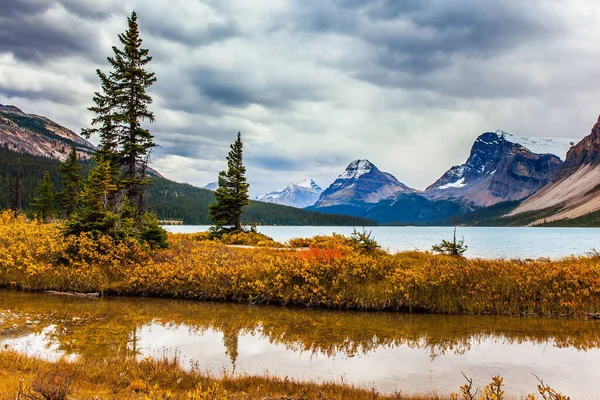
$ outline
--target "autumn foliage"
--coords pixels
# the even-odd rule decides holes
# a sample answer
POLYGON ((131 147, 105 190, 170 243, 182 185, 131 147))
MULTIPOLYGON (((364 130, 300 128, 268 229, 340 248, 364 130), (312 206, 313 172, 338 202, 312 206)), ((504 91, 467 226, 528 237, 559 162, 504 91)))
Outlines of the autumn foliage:
POLYGON ((31 290, 46 290, 93 291, 117 294, 223 300, 260 304, 275 304, 365 310, 394 310, 459 314, 583 316, 600 312, 600 257, 595 256, 566 258, 558 261, 538 260, 495 260, 465 259, 420 252, 389 254, 382 251, 364 252, 357 248, 352 241, 339 235, 294 241, 290 244, 304 248, 273 249, 269 248, 247 249, 228 246, 199 234, 169 234, 170 249, 148 249, 135 240, 116 242, 106 237, 95 240, 86 235, 65 238, 60 235, 60 226, 27 221, 9 212, 0 214, 0 286, 31 290))

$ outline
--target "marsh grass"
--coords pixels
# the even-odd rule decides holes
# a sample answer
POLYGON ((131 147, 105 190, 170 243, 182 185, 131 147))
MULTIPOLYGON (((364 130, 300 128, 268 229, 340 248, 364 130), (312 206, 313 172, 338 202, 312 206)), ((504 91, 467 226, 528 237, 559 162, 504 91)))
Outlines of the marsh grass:
POLYGON ((140 246, 136 241, 115 243, 106 237, 96 241, 88 236, 62 238, 59 233, 60 226, 27 221, 8 212, 0 214, 0 286, 29 290, 54 290, 227 301, 257 304, 273 304, 340 309, 391 310, 453 314, 468 314, 570 316, 582 317, 600 312, 600 260, 597 256, 571 257, 556 261, 542 260, 493 260, 467 259, 421 252, 405 252, 392 255, 377 249, 367 252, 358 250, 352 240, 339 235, 292 241, 293 245, 309 246, 306 251, 283 252, 268 248, 242 249, 232 248, 213 240, 203 240, 200 234, 169 234, 170 249, 154 250, 140 246))
MULTIPOLYGON (((504 385, 502 377, 494 377, 491 383, 480 390, 473 387, 473 381, 466 377, 468 383, 460 387, 458 393, 442 394, 431 393, 419 394, 404 394, 400 393, 382 394, 373 388, 363 388, 336 382, 312 383, 268 376, 235 375, 225 373, 219 376, 206 373, 194 368, 190 371, 181 370, 177 359, 165 357, 155 359, 145 358, 141 362, 131 357, 119 357, 96 359, 83 358, 73 362, 60 361, 53 363, 30 357, 8 350, 0 351, 0 399, 30 399, 61 400, 72 399, 137 399, 152 400, 156 399, 189 400, 327 400, 331 399, 374 400, 439 400, 443 399, 458 400, 509 400, 502 389, 504 385)), ((528 395, 526 399, 569 400, 569 398, 557 392, 540 380, 538 391, 539 397, 534 394, 528 395)))
POLYGON ((268 376, 256 376, 223 374, 219 376, 208 374, 198 370, 183 371, 174 360, 162 358, 156 359, 145 359, 139 362, 132 358, 92 359, 84 359, 71 363, 64 361, 52 363, 29 357, 10 351, 0 351, 0 399, 17 399, 20 391, 31 393, 30 389, 42 384, 39 377, 66 376, 72 381, 72 398, 83 399, 204 399, 208 400, 227 399, 340 399, 372 400, 398 399, 431 400, 443 398, 435 395, 422 395, 406 396, 399 394, 384 395, 368 388, 361 388, 335 382, 315 383, 301 382, 286 378, 282 379, 268 376))

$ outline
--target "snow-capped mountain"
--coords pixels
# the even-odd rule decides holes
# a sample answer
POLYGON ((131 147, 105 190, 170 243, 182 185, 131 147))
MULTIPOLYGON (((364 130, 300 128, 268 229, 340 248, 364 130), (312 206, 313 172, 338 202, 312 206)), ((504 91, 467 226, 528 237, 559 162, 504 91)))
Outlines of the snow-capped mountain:
POLYGON ((305 208, 314 205, 323 191, 321 187, 315 183, 313 179, 309 178, 297 184, 291 183, 283 190, 270 192, 257 196, 255 200, 263 202, 273 203, 283 205, 299 208, 305 208))
POLYGON ((399 182, 393 175, 381 171, 373 164, 367 160, 355 160, 349 164, 343 173, 325 190, 316 204, 314 208, 344 205, 362 205, 365 203, 376 203, 382 200, 390 198, 400 193, 412 193, 416 191, 399 182))
POLYGON ((202 188, 212 191, 214 191, 219 188, 218 183, 218 182, 211 182, 209 183, 202 188))
POLYGON ((505 201, 522 199, 531 195, 552 180, 556 175, 562 163, 560 157, 564 157, 570 146, 570 139, 554 138, 534 138, 516 137, 503 131, 484 133, 477 138, 472 147, 470 155, 465 164, 452 167, 437 181, 426 189, 425 194, 429 199, 450 199, 474 206, 487 206, 505 201))

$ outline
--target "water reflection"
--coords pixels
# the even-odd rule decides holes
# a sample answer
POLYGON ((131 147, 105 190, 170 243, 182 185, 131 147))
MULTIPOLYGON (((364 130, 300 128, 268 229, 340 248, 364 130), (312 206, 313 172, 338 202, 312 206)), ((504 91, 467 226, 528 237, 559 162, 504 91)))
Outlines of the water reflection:
POLYGON ((600 323, 592 321, 560 320, 529 318, 469 317, 373 313, 334 312, 318 310, 294 310, 277 307, 252 307, 229 304, 166 300, 117 298, 94 300, 65 298, 46 295, 0 291, 0 343, 25 353, 54 360, 64 357, 106 357, 118 354, 141 358, 178 354, 182 367, 205 369, 218 373, 225 370, 238 373, 262 374, 267 371, 274 375, 316 380, 341 380, 386 391, 401 390, 405 392, 442 391, 456 390, 463 382, 461 371, 474 378, 476 383, 483 385, 494 375, 504 375, 508 392, 523 393, 535 387, 534 373, 574 398, 593 398, 591 394, 600 393, 600 373, 597 368, 600 352, 600 323))

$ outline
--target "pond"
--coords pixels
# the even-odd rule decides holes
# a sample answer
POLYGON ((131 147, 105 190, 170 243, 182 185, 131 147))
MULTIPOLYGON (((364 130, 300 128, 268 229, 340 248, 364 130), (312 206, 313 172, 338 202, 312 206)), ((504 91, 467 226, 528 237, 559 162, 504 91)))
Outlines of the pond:
POLYGON ((537 382, 535 374, 557 389, 577 399, 596 398, 600 390, 600 322, 588 320, 421 315, 394 313, 341 312, 318 310, 143 298, 105 298, 94 300, 0 290, 0 345, 34 356, 49 360, 64 358, 73 360, 83 357, 107 357, 117 354, 128 354, 142 359, 147 356, 177 356, 182 367, 188 369, 193 366, 216 373, 263 374, 315 381, 334 381, 354 384, 384 392, 400 391, 411 393, 456 391, 465 381, 461 372, 473 379, 476 386, 485 386, 495 374, 505 377, 506 393, 521 394, 534 391, 537 382))

